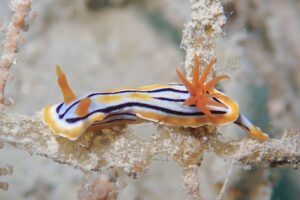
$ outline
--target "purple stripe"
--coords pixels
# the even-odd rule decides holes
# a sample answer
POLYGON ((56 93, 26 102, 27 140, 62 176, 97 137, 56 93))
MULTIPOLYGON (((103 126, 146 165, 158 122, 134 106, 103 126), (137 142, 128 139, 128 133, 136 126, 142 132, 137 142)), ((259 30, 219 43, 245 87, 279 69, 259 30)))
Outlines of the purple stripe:
MULTIPOLYGON (((187 112, 177 111, 173 110, 158 106, 151 105, 143 103, 135 102, 129 102, 131 103, 126 103, 115 106, 108 107, 103 109, 99 109, 87 114, 87 115, 83 117, 79 117, 66 119, 66 122, 70 123, 74 123, 81 120, 88 118, 91 115, 98 112, 105 113, 110 113, 110 112, 130 107, 138 106, 139 107, 146 108, 163 112, 170 114, 178 115, 183 116, 200 116, 204 115, 204 113, 200 111, 191 113, 187 112)), ((213 114, 224 114, 227 112, 223 111, 214 111, 214 110, 210 112, 213 114)))
MULTIPOLYGON (((145 91, 133 90, 122 91, 107 93, 93 93, 87 96, 90 97, 91 99, 91 97, 99 95, 109 95, 125 93, 147 93, 164 92, 169 92, 167 91, 173 92, 184 93, 188 93, 188 91, 181 90, 177 90, 172 88, 165 88, 161 89, 145 91)), ((59 116, 60 119, 64 118, 65 114, 73 107, 78 104, 80 100, 78 100, 72 104, 61 114, 59 116)), ((59 110, 60 110, 63 104, 63 103, 59 105, 56 110, 57 114, 59 114, 59 110)))
POLYGON ((179 102, 183 102, 187 99, 174 99, 162 97, 153 97, 153 99, 155 99, 165 101, 179 102))

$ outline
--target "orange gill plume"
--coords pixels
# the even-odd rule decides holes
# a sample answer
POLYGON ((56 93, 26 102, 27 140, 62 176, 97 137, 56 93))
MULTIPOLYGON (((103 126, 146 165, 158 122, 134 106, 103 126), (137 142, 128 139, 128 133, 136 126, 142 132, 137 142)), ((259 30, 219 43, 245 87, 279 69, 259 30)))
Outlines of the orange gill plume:
POLYGON ((194 64, 192 82, 190 82, 182 75, 178 69, 176 70, 178 75, 182 82, 190 93, 190 98, 187 99, 184 103, 184 105, 196 105, 199 110, 206 114, 206 115, 211 117, 212 115, 210 111, 206 106, 209 105, 213 106, 226 107, 224 104, 209 99, 213 97, 217 97, 221 94, 215 93, 213 89, 216 84, 222 79, 226 78, 230 78, 231 77, 225 75, 219 76, 211 80, 205 84, 211 68, 217 60, 218 59, 214 59, 208 64, 201 77, 199 79, 199 63, 197 55, 195 53, 194 60, 194 64))

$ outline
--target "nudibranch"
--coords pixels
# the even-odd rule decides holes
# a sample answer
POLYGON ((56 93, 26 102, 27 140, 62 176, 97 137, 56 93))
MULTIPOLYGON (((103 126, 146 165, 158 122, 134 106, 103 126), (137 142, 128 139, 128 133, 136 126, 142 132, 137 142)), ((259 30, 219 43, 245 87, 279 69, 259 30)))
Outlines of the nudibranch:
POLYGON ((253 138, 264 141, 268 139, 267 135, 254 125, 243 115, 239 112, 239 108, 236 102, 232 100, 225 94, 213 88, 222 79, 230 77, 226 76, 219 76, 207 82, 206 81, 210 71, 217 59, 212 60, 208 65, 199 79, 199 65, 198 58, 195 54, 192 82, 189 82, 177 69, 177 74, 183 83, 159 84, 137 88, 129 87, 116 89, 98 93, 92 93, 77 97, 70 88, 65 75, 57 65, 57 72, 58 82, 63 94, 64 102, 43 108, 43 121, 48 125, 55 135, 59 135, 67 138, 71 140, 75 140, 88 129, 99 129, 108 128, 117 125, 131 123, 139 123, 147 121, 156 122, 160 124, 174 126, 191 127, 195 128, 206 124, 219 125, 224 125, 233 122, 242 128, 253 138))

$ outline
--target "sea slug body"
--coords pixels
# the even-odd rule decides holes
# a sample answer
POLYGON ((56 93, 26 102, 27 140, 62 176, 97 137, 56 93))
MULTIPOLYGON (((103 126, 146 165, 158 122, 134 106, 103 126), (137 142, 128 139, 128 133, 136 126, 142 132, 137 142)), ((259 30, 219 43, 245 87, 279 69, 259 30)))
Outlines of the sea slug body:
POLYGON ((69 86, 65 75, 57 65, 57 70, 58 82, 64 97, 64 103, 47 106, 43 108, 43 120, 49 126, 53 133, 67 138, 71 140, 75 140, 88 129, 101 129, 122 124, 139 123, 150 121, 172 126, 195 127, 199 127, 205 124, 220 125, 224 125, 233 122, 241 127, 252 137, 263 141, 269 138, 255 126, 243 115, 239 112, 239 108, 236 102, 232 100, 225 94, 219 91, 214 88, 218 81, 230 77, 223 75, 206 82, 210 70, 216 61, 216 58, 208 65, 199 79, 199 64, 197 56, 195 55, 194 62, 194 66, 192 82, 190 82, 177 70, 178 75, 183 83, 159 84, 136 88, 123 88, 96 93, 87 94, 77 98, 69 86))

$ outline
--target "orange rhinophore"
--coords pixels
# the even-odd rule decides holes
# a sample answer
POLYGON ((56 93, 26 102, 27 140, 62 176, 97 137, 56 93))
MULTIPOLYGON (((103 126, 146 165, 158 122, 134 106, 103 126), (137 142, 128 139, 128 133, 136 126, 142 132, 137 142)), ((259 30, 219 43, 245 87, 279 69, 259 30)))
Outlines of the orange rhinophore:
POLYGON ((61 71, 60 67, 57 64, 56 70, 57 76, 57 80, 63 94, 64 99, 64 103, 67 104, 68 104, 73 101, 77 98, 70 87, 66 79, 66 78, 65 74, 61 71))

